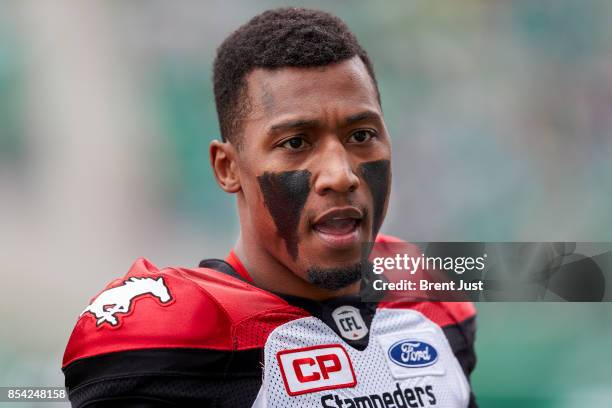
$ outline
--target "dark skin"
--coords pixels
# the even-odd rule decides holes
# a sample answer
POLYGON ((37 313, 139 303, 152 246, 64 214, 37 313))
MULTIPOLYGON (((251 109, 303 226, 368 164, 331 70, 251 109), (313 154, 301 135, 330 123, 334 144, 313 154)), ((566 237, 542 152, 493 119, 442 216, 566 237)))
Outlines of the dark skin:
MULTIPOLYGON (((246 76, 250 110, 242 123, 239 148, 236 144, 214 140, 210 147, 210 157, 216 179, 223 190, 237 195, 241 232, 234 250, 250 272, 256 285, 271 291, 320 300, 359 292, 359 281, 335 290, 325 289, 308 281, 308 270, 312 268, 340 270, 360 262, 363 243, 374 240, 377 227, 373 222, 381 223, 388 204, 390 173, 376 181, 386 183, 386 188, 368 186, 372 179, 364 169, 390 167, 370 164, 389 162, 391 158, 391 146, 375 87, 364 65, 358 56, 332 65, 308 68, 255 69, 246 76), (293 222, 283 223, 282 207, 273 208, 275 194, 288 179, 291 191, 305 195, 296 208, 293 202, 287 202, 293 222)), ((281 190, 280 197, 287 197, 286 190, 281 190)))

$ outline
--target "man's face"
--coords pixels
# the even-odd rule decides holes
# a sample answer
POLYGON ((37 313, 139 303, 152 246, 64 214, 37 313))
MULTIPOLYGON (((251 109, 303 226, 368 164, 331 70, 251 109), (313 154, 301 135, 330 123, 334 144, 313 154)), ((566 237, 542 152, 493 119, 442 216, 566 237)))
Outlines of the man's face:
POLYGON ((355 282, 362 255, 362 244, 374 240, 385 214, 389 195, 391 148, 375 87, 362 61, 355 57, 333 65, 309 68, 256 69, 247 76, 250 111, 243 123, 242 143, 237 160, 243 202, 242 217, 256 236, 254 244, 261 247, 298 276, 323 288, 335 290, 355 282))

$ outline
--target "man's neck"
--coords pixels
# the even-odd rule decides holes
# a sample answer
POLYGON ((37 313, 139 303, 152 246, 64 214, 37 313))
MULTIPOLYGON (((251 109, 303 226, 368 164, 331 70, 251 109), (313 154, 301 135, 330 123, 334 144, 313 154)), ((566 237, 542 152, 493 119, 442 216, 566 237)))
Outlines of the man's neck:
POLYGON ((262 248, 246 245, 241 233, 234 248, 234 252, 247 270, 255 285, 266 290, 282 294, 297 296, 314 300, 319 301, 337 297, 355 294, 359 293, 360 282, 357 282, 347 287, 334 291, 323 289, 308 282, 303 279, 262 248))

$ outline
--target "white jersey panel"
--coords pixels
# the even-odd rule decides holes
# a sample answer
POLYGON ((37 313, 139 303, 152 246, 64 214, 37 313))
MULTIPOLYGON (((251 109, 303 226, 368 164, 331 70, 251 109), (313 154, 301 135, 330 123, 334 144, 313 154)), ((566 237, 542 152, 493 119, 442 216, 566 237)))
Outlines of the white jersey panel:
POLYGON ((441 328, 418 311, 406 309, 378 309, 374 317, 370 329, 369 343, 365 350, 360 351, 350 346, 319 318, 307 317, 292 321, 276 328, 269 336, 265 346, 265 362, 263 383, 253 407, 324 407, 328 408, 375 407, 418 408, 422 407, 461 408, 468 406, 470 391, 468 382, 441 328))

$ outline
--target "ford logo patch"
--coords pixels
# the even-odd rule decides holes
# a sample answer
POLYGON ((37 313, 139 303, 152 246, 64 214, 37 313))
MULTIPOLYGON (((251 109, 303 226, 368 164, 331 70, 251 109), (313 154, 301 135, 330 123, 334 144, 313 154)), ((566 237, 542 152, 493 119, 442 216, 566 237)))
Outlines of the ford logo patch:
POLYGON ((395 363, 403 367, 416 368, 429 366, 435 363, 438 358, 438 354, 435 348, 429 344, 421 341, 411 340, 402 340, 393 344, 388 351, 389 358, 395 363))

